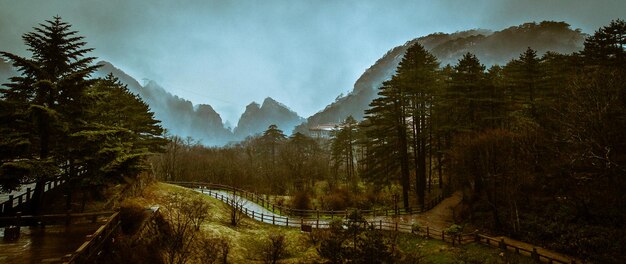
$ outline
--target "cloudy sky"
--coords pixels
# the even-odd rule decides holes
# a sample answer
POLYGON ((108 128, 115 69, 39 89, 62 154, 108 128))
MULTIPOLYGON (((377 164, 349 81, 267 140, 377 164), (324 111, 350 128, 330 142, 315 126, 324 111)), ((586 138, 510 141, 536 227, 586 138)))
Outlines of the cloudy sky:
POLYGON ((434 32, 450 32, 478 28, 497 30, 526 22, 548 20, 564 21, 589 33, 617 18, 626 18, 626 0, 589 1, 585 0, 471 0, 408 1, 324 0, 185 0, 173 1, 151 0, 109 0, 105 1, 85 0, 0 0, 0 50, 26 55, 20 36, 42 21, 58 15, 71 24, 85 36, 89 46, 96 49, 93 55, 111 62, 138 80, 149 79, 156 81, 172 93, 195 102, 211 104, 226 119, 235 125, 246 104, 252 101, 260 102, 269 96, 287 105, 302 116, 307 117, 323 108, 340 94, 350 91, 355 80, 372 64, 388 50, 411 39, 434 32))

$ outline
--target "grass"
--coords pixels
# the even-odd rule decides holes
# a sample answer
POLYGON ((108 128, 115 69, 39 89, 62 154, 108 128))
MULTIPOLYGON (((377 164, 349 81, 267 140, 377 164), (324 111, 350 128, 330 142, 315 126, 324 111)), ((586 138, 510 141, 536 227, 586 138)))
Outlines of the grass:
MULTIPOLYGON (((231 246, 228 260, 232 263, 262 263, 261 249, 268 241, 268 235, 280 233, 285 235, 287 243, 287 252, 285 258, 279 263, 325 263, 318 255, 316 249, 309 240, 308 234, 294 228, 288 228, 275 226, 258 222, 245 217, 236 228, 230 225, 230 212, 231 208, 222 202, 207 195, 203 195, 194 191, 174 185, 162 183, 156 183, 146 187, 141 196, 130 198, 125 202, 130 202, 145 206, 163 205, 164 198, 169 194, 174 193, 192 196, 201 197, 210 205, 210 215, 200 228, 208 236, 220 236, 228 239, 231 246)), ((397 238, 397 245, 402 252, 413 253, 423 256, 421 263, 533 263, 529 257, 515 256, 511 253, 502 253, 498 249, 476 244, 472 244, 454 247, 450 244, 436 240, 423 238, 410 234, 400 233, 397 238)))
POLYGON ((452 246, 451 244, 432 239, 426 239, 407 233, 400 233, 397 242, 400 249, 406 253, 414 253, 423 256, 423 263, 530 263, 535 263, 531 258, 523 256, 518 256, 511 252, 503 252, 497 249, 478 244, 469 244, 461 246, 452 246))
POLYGON ((316 249, 308 242, 308 236, 297 229, 274 226, 269 224, 264 224, 245 217, 236 228, 230 225, 230 216, 231 208, 224 203, 216 199, 179 186, 162 183, 157 183, 149 186, 145 189, 142 196, 129 199, 127 202, 134 203, 144 206, 155 206, 153 205, 168 206, 160 204, 166 195, 175 193, 192 196, 201 197, 210 205, 210 213, 208 217, 201 227, 201 229, 206 235, 223 237, 228 239, 231 246, 228 260, 232 263, 262 263, 261 247, 268 242, 269 235, 280 233, 285 235, 287 243, 287 254, 281 263, 300 263, 323 262, 317 255, 316 249))

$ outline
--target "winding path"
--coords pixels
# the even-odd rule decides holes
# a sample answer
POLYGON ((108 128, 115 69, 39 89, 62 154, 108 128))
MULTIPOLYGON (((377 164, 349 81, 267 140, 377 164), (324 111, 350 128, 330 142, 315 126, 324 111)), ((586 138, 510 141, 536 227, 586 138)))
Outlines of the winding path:
MULTIPOLYGON (((445 240, 444 230, 454 223, 452 209, 460 203, 462 198, 462 193, 456 192, 452 196, 447 198, 430 210, 420 214, 389 216, 371 216, 365 217, 367 222, 381 229, 392 230, 404 232, 412 232, 411 227, 412 223, 418 223, 423 227, 429 227, 434 237, 437 237, 436 232, 442 235, 438 238, 445 240)), ((270 224, 301 228, 303 224, 318 228, 322 228, 327 227, 331 220, 327 218, 317 218, 289 217, 277 214, 258 204, 252 201, 228 191, 196 188, 192 190, 214 197, 232 206, 237 205, 242 212, 255 220, 270 224)), ((495 237, 481 236, 490 239, 485 243, 493 246, 494 240, 496 244, 501 241, 505 242, 505 245, 518 247, 522 251, 539 253, 543 261, 559 263, 582 263, 580 261, 565 255, 503 236, 495 237)), ((459 237, 460 242, 467 242, 469 241, 459 237)), ((516 250, 513 248, 504 247, 510 250, 516 250)), ((431 237, 427 231, 426 236, 431 237)), ((421 234, 425 233, 422 229, 421 234)), ((533 253, 528 253, 532 256, 533 253)))

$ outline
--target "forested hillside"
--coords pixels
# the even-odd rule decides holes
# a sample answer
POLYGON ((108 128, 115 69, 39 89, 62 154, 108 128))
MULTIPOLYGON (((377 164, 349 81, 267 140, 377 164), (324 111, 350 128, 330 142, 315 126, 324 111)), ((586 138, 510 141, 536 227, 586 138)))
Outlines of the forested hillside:
POLYGON ((502 65, 487 66, 474 54, 467 52, 453 65, 442 65, 437 57, 418 41, 408 45, 393 75, 377 89, 377 97, 369 103, 363 121, 359 122, 350 116, 339 123, 329 139, 313 138, 297 133, 289 137, 272 125, 264 134, 225 148, 205 148, 173 140, 167 148, 175 149, 153 160, 159 176, 167 179, 218 182, 277 195, 291 195, 290 206, 297 208, 318 208, 340 210, 352 207, 366 209, 397 202, 407 210, 414 206, 423 208, 439 193, 463 192, 462 203, 453 209, 458 222, 470 229, 505 235, 597 263, 622 263, 626 232, 623 220, 626 216, 624 168, 626 164, 626 51, 626 22, 615 20, 585 39, 582 50, 566 54, 548 51, 543 54, 528 46, 513 59, 502 65), (169 171, 181 167, 184 171, 169 171))
POLYGON ((368 69, 361 76, 355 83, 352 92, 344 97, 339 98, 324 109, 308 118, 307 122, 298 127, 299 132, 308 133, 308 128, 319 124, 330 123, 338 123, 350 115, 361 121, 370 101, 377 97, 376 90, 382 83, 393 75, 407 48, 416 43, 420 43, 439 60, 440 65, 444 66, 448 64, 453 65, 467 52, 474 54, 487 66, 498 64, 503 65, 507 63, 529 47, 533 49, 541 55, 548 51, 567 53, 579 51, 582 47, 585 35, 578 30, 572 30, 567 23, 561 22, 544 21, 540 23, 528 23, 518 26, 513 26, 499 31, 493 32, 486 30, 469 30, 449 34, 445 33, 436 33, 414 39, 389 51, 368 69))

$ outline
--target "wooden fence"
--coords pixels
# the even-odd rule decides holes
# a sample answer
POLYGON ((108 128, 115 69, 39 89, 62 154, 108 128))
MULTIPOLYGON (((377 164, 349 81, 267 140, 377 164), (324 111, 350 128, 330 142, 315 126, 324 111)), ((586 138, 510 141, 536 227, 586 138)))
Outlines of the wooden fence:
POLYGON ((121 220, 117 211, 110 216, 108 221, 103 225, 98 228, 93 234, 87 236, 88 240, 83 243, 74 253, 67 257, 68 261, 63 263, 92 263, 89 261, 93 260, 93 257, 97 255, 105 244, 109 241, 111 241, 112 237, 117 231, 120 228, 121 220))
MULTIPOLYGON (((8 199, 0 204, 0 215, 5 215, 16 212, 19 210, 23 210, 26 205, 31 201, 34 191, 30 188, 26 188, 26 191, 16 196, 14 195, 8 195, 8 199)), ((62 179, 58 179, 51 181, 47 182, 44 186, 44 193, 59 186, 66 181, 62 179)))
MULTIPOLYGON (((174 183, 183 186, 195 188, 200 187, 202 192, 222 201, 231 206, 236 207, 240 211, 252 219, 269 224, 303 229, 308 228, 328 228, 333 216, 340 216, 344 217, 347 215, 345 211, 321 211, 299 210, 300 213, 309 213, 295 218, 292 213, 299 211, 279 207, 278 214, 273 213, 269 214, 259 213, 248 209, 239 201, 231 195, 225 195, 209 190, 214 189, 232 191, 234 194, 253 202, 258 201, 267 204, 262 207, 270 208, 265 200, 258 195, 239 189, 223 185, 200 183, 174 183), (289 212, 292 214, 281 215, 281 212, 289 212), (324 215, 330 215, 331 219, 323 218, 324 215)), ((572 259, 565 260, 555 258, 545 255, 538 251, 536 247, 531 250, 505 243, 504 239, 498 239, 474 232, 470 233, 450 233, 446 231, 427 226, 420 226, 420 228, 416 228, 411 224, 402 223, 395 221, 390 221, 378 220, 361 222, 364 227, 369 227, 380 230, 410 233, 422 236, 426 238, 437 239, 454 244, 461 244, 478 243, 499 248, 503 251, 511 251, 523 255, 529 256, 538 262, 572 264, 577 262, 572 259)), ((375 210, 362 211, 372 217, 386 215, 384 214, 376 214, 375 210)), ((346 225, 347 220, 340 218, 346 225)), ((271 211, 276 212, 274 207, 271 211)))
POLYGON ((13 216, 4 217, 0 217, 0 227, 13 226, 34 226, 57 225, 63 224, 67 225, 75 223, 82 221, 96 222, 97 218, 99 217, 111 215, 114 212, 108 211, 104 212, 83 213, 75 214, 68 213, 62 214, 38 215, 23 215, 22 216, 20 212, 13 216))
MULTIPOLYGON (((344 217, 350 212, 347 210, 310 210, 296 209, 274 203, 267 199, 262 195, 238 188, 226 185, 209 183, 195 182, 189 182, 169 181, 168 183, 190 188, 194 188, 218 190, 222 190, 233 193, 246 199, 254 202, 266 208, 271 211, 281 215, 286 215, 291 216, 325 218, 344 217)), ((440 195, 426 203, 424 207, 412 207, 407 209, 403 207, 360 210, 361 214, 368 216, 383 216, 406 215, 414 214, 424 212, 433 208, 444 199, 443 195, 440 195)))

